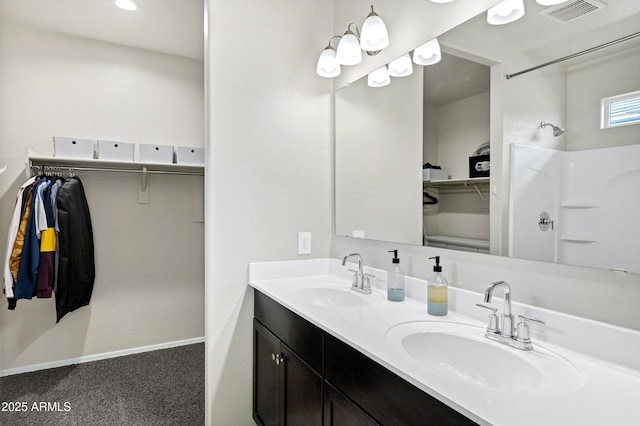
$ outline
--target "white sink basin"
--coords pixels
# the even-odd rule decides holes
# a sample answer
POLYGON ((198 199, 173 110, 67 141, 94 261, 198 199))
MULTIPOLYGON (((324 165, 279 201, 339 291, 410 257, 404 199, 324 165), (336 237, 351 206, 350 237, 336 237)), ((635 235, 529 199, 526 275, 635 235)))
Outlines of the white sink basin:
POLYGON ((389 329, 386 336, 388 342, 399 347, 406 357, 421 369, 447 376, 465 384, 493 390, 506 391, 541 392, 552 394, 568 392, 581 386, 584 381, 581 373, 574 365, 557 354, 538 346, 532 351, 522 351, 484 338, 484 328, 462 323, 425 321, 417 321, 397 325, 389 329))
POLYGON ((379 297, 377 293, 366 295, 351 290, 350 286, 346 284, 327 283, 325 284, 318 284, 311 287, 302 288, 296 291, 293 295, 295 299, 306 304, 325 307, 353 307, 363 305, 367 303, 368 298, 379 297))

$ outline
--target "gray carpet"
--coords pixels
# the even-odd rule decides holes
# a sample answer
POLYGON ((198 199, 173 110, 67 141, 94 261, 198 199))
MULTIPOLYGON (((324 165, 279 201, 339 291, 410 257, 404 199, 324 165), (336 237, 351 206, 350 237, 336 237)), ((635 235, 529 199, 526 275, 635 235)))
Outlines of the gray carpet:
POLYGON ((204 343, 144 353, 0 378, 0 399, 2 406, 0 413, 0 425, 5 426, 110 425, 144 426, 149 425, 204 425, 204 343), (26 411, 15 412, 15 402, 26 403, 26 411))

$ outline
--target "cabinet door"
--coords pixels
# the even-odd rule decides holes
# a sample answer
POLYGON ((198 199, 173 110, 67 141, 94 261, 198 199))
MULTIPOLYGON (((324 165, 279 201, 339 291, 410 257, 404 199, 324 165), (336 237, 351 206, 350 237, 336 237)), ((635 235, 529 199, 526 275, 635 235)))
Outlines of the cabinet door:
POLYGON ((281 352, 284 358, 284 416, 285 424, 291 426, 303 425, 308 426, 322 426, 322 377, 316 373, 285 345, 281 343, 281 352))
POLYGON ((282 387, 283 376, 280 367, 283 363, 276 363, 276 359, 280 354, 280 340, 268 330, 258 322, 254 320, 254 375, 253 416, 256 423, 266 426, 279 426, 284 425, 282 387))
POLYGON ((324 413, 324 426, 379 426, 379 424, 369 417, 365 412, 335 389, 327 382, 325 382, 324 413))

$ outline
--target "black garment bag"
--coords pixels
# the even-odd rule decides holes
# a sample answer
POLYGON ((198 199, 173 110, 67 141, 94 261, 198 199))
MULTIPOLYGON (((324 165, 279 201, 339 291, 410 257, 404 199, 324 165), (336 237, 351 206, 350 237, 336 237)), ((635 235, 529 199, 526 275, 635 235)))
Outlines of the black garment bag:
POLYGON ((57 277, 57 289, 55 293, 57 322, 66 314, 89 304, 91 298, 95 276, 94 249, 92 226, 90 214, 82 183, 78 177, 67 178, 57 193, 58 224, 59 230, 58 240, 59 246, 59 259, 57 277))

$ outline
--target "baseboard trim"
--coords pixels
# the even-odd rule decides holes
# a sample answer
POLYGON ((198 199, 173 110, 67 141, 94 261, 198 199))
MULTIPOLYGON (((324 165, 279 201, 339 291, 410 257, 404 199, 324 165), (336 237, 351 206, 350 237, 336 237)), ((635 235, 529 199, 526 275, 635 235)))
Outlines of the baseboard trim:
POLYGON ((41 370, 65 366, 90 362, 100 360, 136 354, 146 352, 176 347, 205 342, 205 337, 198 337, 189 339, 133 348, 105 353, 91 355, 63 360, 25 366, 6 370, 0 370, 0 377, 2 377, 41 370))

